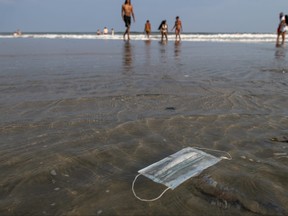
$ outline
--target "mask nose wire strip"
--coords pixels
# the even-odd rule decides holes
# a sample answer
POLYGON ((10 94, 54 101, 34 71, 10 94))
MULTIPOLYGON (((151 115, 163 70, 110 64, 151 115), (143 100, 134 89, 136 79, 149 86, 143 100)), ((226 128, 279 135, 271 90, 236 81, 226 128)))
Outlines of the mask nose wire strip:
POLYGON ((135 178, 132 184, 132 191, 135 197, 141 201, 146 202, 151 202, 156 201, 162 197, 170 188, 166 188, 159 196, 153 199, 143 199, 136 195, 138 194, 135 193, 134 186, 136 181, 141 174, 138 174, 135 178))

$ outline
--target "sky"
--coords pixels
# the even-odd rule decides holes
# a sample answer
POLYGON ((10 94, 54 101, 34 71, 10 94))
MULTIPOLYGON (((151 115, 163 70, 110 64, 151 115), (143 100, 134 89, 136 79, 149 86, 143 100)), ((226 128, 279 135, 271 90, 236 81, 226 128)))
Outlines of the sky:
MULTIPOLYGON (((265 33, 275 33, 279 20, 278 16, 281 11, 288 15, 288 0, 131 0, 136 18, 136 22, 132 24, 131 31, 138 31, 143 32, 145 22, 148 18, 152 25, 152 31, 156 31, 161 21, 166 19, 170 29, 173 27, 176 15, 181 17, 184 32, 205 32, 209 33, 222 32, 241 33, 245 32, 250 33, 254 32, 265 33)), ((23 32, 96 32, 98 28, 102 31, 105 26, 109 29, 114 28, 116 32, 125 30, 124 24, 121 18, 121 6, 125 0, 0 0, 0 32, 13 32, 19 29, 23 32)))

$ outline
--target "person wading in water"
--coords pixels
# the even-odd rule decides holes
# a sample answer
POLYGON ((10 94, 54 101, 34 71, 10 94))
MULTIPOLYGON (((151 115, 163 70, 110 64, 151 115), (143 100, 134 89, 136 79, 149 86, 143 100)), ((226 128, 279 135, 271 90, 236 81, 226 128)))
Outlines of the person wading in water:
POLYGON ((174 26, 172 29, 172 32, 175 28, 176 41, 177 41, 178 36, 180 41, 181 40, 181 36, 180 35, 181 31, 183 31, 181 19, 180 21, 179 16, 177 16, 176 19, 174 26))
POLYGON ((121 14, 123 20, 125 24, 126 30, 123 36, 123 37, 125 41, 125 37, 126 35, 128 36, 128 40, 130 40, 130 32, 131 20, 131 16, 133 17, 133 21, 135 22, 135 18, 132 3, 131 5, 131 0, 126 0, 124 4, 122 5, 121 14))

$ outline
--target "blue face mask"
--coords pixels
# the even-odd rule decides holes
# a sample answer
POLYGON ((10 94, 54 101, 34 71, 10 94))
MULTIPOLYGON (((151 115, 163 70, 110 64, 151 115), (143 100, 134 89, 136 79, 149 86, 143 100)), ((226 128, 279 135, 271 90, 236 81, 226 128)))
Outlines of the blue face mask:
MULTIPOLYGON (((229 158, 225 157, 221 157, 219 158, 209 154, 197 149, 191 147, 187 147, 149 166, 138 171, 139 174, 136 176, 132 184, 132 189, 134 196, 142 201, 154 201, 162 197, 163 194, 169 189, 174 189, 181 184, 190 178, 194 176, 199 175, 202 171, 224 159, 232 159, 229 154, 229 158), (157 183, 164 184, 167 188, 160 196, 154 199, 149 200, 140 198, 136 194, 134 190, 134 185, 137 179, 141 174, 157 183)), ((216 149, 212 151, 217 151, 216 149)))

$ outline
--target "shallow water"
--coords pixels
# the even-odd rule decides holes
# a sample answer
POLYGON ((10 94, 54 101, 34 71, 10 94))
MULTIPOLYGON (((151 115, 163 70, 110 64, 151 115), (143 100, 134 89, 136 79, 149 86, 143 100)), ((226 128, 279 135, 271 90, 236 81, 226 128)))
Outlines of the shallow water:
MULTIPOLYGON (((255 215, 288 215, 287 179, 288 175, 288 143, 271 141, 275 137, 282 138, 288 136, 287 97, 288 64, 286 48, 276 48, 270 43, 263 44, 170 42, 164 44, 154 41, 150 42, 138 41, 75 40, 21 39, 2 39, 0 43, 0 128, 1 135, 0 152, 0 214, 5 215, 255 215), (175 189, 169 191, 158 201, 151 203, 140 202, 133 196, 131 185, 137 171, 188 146, 195 146, 226 151, 232 155, 233 160, 221 162, 203 172, 200 176, 190 179, 175 189)), ((137 193, 146 198, 153 198, 165 188, 142 177, 135 186, 137 193)))

